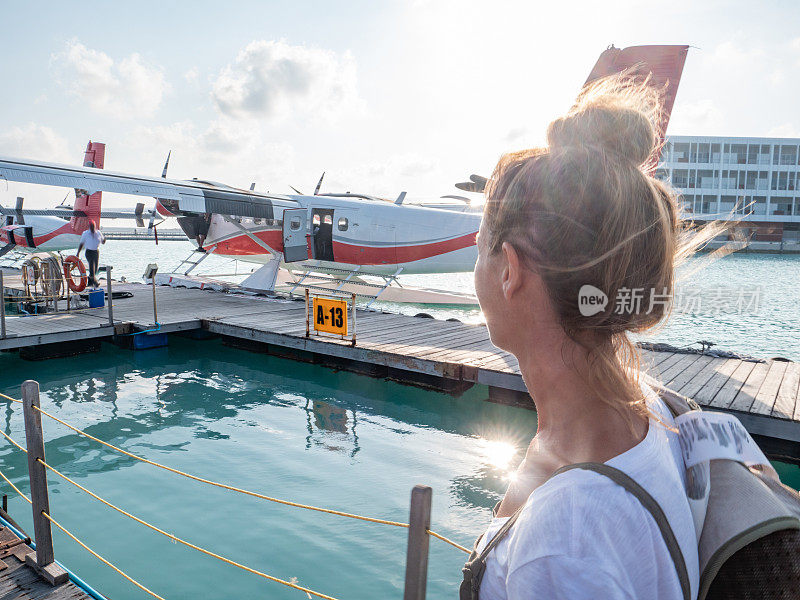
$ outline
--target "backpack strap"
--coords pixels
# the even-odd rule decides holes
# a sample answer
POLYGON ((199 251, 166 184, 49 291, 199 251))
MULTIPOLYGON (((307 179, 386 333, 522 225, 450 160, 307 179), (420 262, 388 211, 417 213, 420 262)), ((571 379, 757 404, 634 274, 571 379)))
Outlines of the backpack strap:
POLYGON ((568 470, 577 469, 592 471, 607 477, 617 484, 621 486, 637 498, 644 508, 651 514, 660 530, 675 567, 681 587, 684 600, 691 600, 691 592, 689 576, 682 552, 672 529, 662 509, 656 500, 632 478, 622 471, 604 463, 577 463, 560 468, 554 473, 553 477, 568 470))
MULTIPOLYGON (((506 521, 486 545, 482 552, 478 553, 477 548, 483 536, 479 537, 475 544, 475 547, 462 571, 464 577, 460 589, 460 600, 478 600, 480 587, 486 566, 486 560, 489 554, 506 536, 524 508, 524 502, 506 521)), ((502 502, 498 502, 492 510, 493 518, 502 502)))

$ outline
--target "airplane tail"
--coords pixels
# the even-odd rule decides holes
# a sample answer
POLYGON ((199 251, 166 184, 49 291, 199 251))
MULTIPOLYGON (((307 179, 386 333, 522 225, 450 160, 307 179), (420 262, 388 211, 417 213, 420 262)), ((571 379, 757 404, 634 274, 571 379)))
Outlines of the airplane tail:
MULTIPOLYGON (((663 144, 689 47, 689 45, 655 45, 633 46, 621 49, 612 45, 600 55, 584 85, 585 86, 600 78, 629 70, 634 77, 651 75, 650 84, 663 92, 663 104, 660 122, 656 124, 658 137, 663 144)), ((652 169, 656 168, 653 162, 652 169)))
MULTIPOLYGON (((88 229, 90 220, 94 221, 96 225, 100 226, 102 192, 97 192, 90 194, 85 190, 75 188, 76 198, 74 208, 74 215, 70 221, 74 232, 79 234, 88 229)), ((83 165, 100 169, 104 168, 105 143, 91 142, 87 143, 83 165)))

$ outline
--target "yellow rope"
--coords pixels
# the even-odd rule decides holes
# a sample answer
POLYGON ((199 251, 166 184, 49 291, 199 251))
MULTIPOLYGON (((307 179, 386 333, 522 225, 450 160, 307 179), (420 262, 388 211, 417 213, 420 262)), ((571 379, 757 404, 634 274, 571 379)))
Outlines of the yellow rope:
POLYGON ((30 504, 32 504, 32 502, 30 498, 29 498, 16 487, 0 470, 0 477, 2 477, 18 494, 30 504))
POLYGON ((97 438, 55 417, 39 407, 34 407, 43 414, 51 418, 75 432, 122 454, 134 459, 182 476, 206 484, 281 504, 366 521, 400 527, 408 528, 409 524, 405 523, 369 517, 294 502, 264 495, 259 493, 199 477, 138 456, 97 438))
POLYGON ((142 590, 159 600, 165 600, 165 599, 134 579, 90 548, 48 514, 42 510, 42 515, 46 518, 74 541, 99 560, 115 571, 124 578, 142 590))
POLYGON ((0 434, 1 434, 10 442, 19 449, 26 453, 27 455, 27 450, 24 448, 4 432, 0 429, 0 434))
MULTIPOLYGON (((408 528, 410 524, 374 518, 303 504, 275 498, 240 488, 205 479, 135 455, 80 430, 47 412, 39 407, 35 407, 37 410, 75 432, 118 452, 140 461, 199 482, 281 504, 355 519, 401 527, 408 528)), ((446 537, 431 530, 425 530, 431 535, 468 554, 472 553, 469 549, 446 537)), ((0 435, 2 435, 19 449, 27 453, 24 448, 2 431, 0 431, 0 435)), ((20 401, 0 393, 0 397, 16 402, 20 401)), ((46 467, 55 471, 55 469, 44 463, 46 467)), ((90 491, 83 489, 92 495, 90 491)))
POLYGON ((18 403, 22 403, 22 401, 11 397, 4 394, 0 393, 0 397, 1 397, 12 402, 18 403))
POLYGON ((40 464, 102 503, 109 507, 143 525, 159 533, 172 540, 229 564, 274 582, 280 583, 284 585, 313 595, 326 600, 337 600, 332 597, 272 576, 246 566, 191 543, 165 531, 122 509, 97 495, 40 459, 37 459, 40 464))
POLYGON ((426 532, 430 535, 445 542, 458 549, 468 554, 471 554, 471 551, 467 548, 431 530, 427 529, 426 532))

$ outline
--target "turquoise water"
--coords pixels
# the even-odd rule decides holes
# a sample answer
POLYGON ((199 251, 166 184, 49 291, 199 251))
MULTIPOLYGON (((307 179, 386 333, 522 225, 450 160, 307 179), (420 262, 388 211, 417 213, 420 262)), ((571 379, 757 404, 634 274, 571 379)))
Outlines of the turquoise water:
MULTIPOLYGON (((173 337, 169 348, 136 353, 105 346, 101 354, 41 362, 24 362, 13 354, 0 354, 0 391, 18 398, 20 381, 35 377, 41 383, 43 407, 87 432, 149 458, 186 471, 278 497, 392 520, 407 521, 410 489, 419 482, 433 487, 433 529, 468 546, 489 521, 489 508, 501 495, 508 469, 515 466, 536 425, 534 412, 487 403, 487 388, 475 387, 459 398, 386 381, 224 347, 217 341, 199 342, 173 337)), ((44 417, 47 461, 96 493, 173 534, 258 569, 339 598, 399 598, 402 593, 407 530, 282 506, 194 482, 111 452, 44 417)), ((49 473, 52 515, 96 551, 165 598, 299 598, 305 595, 216 561, 158 535, 106 507, 49 473)), ((113 599, 147 597, 54 529, 56 557, 113 599)), ((465 555, 445 543, 432 539, 428 597, 453 597, 465 555)), ((2 441, 2 469, 25 493, 29 493, 25 455, 2 441)), ((20 405, 6 403, 3 429, 20 442, 25 439, 20 405)), ((31 533, 30 507, 3 483, 12 515, 31 533)))
MULTIPOLYGON (((715 342, 718 348, 767 358, 780 356, 800 362, 800 256, 737 253, 704 266, 708 256, 702 255, 681 269, 677 288, 683 293, 687 306, 690 298, 701 298, 700 309, 674 313, 666 325, 641 337, 645 340, 684 346, 703 339, 715 342), (729 301, 739 289, 751 299, 753 291, 758 289, 758 300, 752 310, 714 312, 706 306, 718 294, 729 301)), ((103 247, 103 260, 115 265, 115 277, 123 275, 132 280, 140 278, 148 262, 157 262, 163 271, 173 269, 190 251, 189 243, 163 242, 158 246, 144 242, 110 242, 103 247)), ((410 285, 470 293, 474 293, 473 277, 471 273, 405 276, 402 281, 410 285)), ((425 312, 440 318, 457 318, 466 322, 482 322, 480 310, 414 305, 382 304, 386 310, 413 314, 425 312)), ((252 270, 252 265, 212 256, 201 266, 208 274, 232 273, 252 270)))
MULTIPOLYGON (((43 407, 68 422, 129 451, 194 474, 277 497, 390 520, 407 521, 410 488, 419 482, 433 487, 433 529, 468 547, 489 521, 489 508, 502 496, 509 470, 515 468, 537 425, 534 411, 488 403, 486 387, 476 386, 459 397, 223 346, 219 341, 196 341, 172 336, 169 347, 136 353, 105 345, 98 355, 29 363, 10 353, 0 353, 0 392, 19 398, 19 382, 30 377, 40 381, 43 407)), ((401 598, 407 530, 283 506, 195 482, 114 453, 43 417, 47 462, 99 495, 175 535, 267 573, 342 599, 401 598)), ((241 571, 164 538, 117 513, 50 473, 51 514, 92 548, 165 598, 301 598, 301 593, 241 571)), ((147 597, 54 528, 56 557, 114 600, 147 597)), ((455 597, 464 554, 436 539, 431 540, 428 598, 455 597)), ((23 492, 29 493, 26 457, 4 441, 0 445, 1 469, 23 492)), ((25 439, 20 405, 5 402, 4 430, 20 443, 25 439)), ((1 481, 11 512, 28 532, 32 532, 30 507, 1 481)), ((800 488, 800 467, 776 463, 784 481, 800 488)))

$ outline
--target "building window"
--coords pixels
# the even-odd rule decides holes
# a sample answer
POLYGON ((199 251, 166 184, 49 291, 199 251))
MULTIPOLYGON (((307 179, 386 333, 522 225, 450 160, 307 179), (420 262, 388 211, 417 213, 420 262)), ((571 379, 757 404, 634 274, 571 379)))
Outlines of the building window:
POLYGON ((338 230, 341 231, 347 231, 348 229, 348 219, 344 217, 338 219, 338 230))

